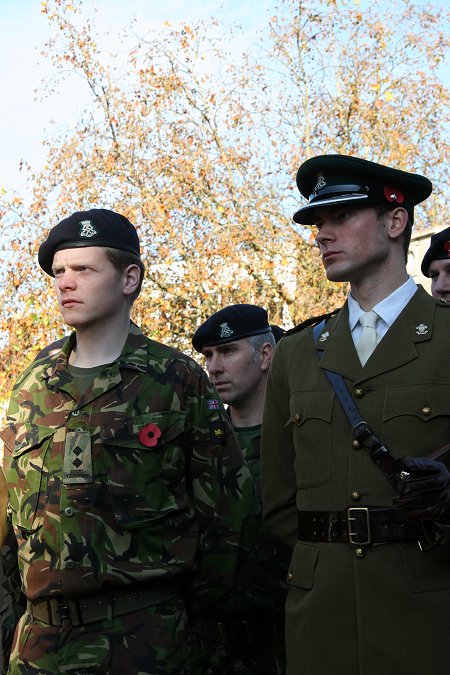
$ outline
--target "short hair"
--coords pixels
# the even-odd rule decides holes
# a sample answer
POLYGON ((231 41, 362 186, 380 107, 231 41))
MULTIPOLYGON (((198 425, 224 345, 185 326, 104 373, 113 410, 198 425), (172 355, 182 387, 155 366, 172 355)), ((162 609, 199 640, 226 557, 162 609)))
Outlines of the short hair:
POLYGON ((246 338, 252 347, 254 351, 255 361, 258 357, 261 349, 264 343, 269 342, 273 349, 275 349, 276 343, 275 337, 271 330, 270 330, 265 333, 252 336, 246 338))
POLYGON ((114 267, 119 273, 123 272, 129 265, 137 265, 141 272, 140 280, 137 288, 130 296, 131 303, 132 305, 139 295, 144 278, 145 271, 145 267, 141 259, 137 256, 129 252, 122 250, 109 247, 105 247, 107 257, 114 267))
MULTIPOLYGON (((405 229, 403 233, 403 249, 406 262, 408 258, 408 252, 410 244, 412 233, 412 222, 410 214, 408 212, 408 218, 407 223, 405 229)), ((386 213, 391 211, 399 206, 398 204, 394 204, 391 206, 386 205, 382 203, 377 203, 375 207, 377 218, 380 220, 386 213)))

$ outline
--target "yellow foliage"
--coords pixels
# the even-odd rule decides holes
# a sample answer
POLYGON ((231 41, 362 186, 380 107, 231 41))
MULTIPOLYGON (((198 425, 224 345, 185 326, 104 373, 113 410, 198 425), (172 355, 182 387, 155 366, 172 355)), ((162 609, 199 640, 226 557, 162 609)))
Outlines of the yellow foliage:
POLYGON ((132 27, 130 54, 103 55, 95 41, 98 31, 93 22, 72 23, 71 13, 83 14, 83 6, 66 0, 46 0, 41 7, 49 22, 60 30, 60 39, 46 47, 56 75, 63 79, 68 71, 82 76, 93 99, 74 128, 45 139, 49 154, 42 169, 30 172, 25 195, 0 194, 2 217, 2 260, 0 346, 2 363, 9 365, 0 372, 0 398, 5 398, 17 375, 44 345, 70 330, 61 324, 50 281, 36 265, 37 249, 48 228, 75 210, 103 206, 126 214, 138 228, 147 271, 142 293, 134 307, 133 317, 151 336, 190 352, 190 338, 198 324, 219 307, 236 302, 250 302, 266 306, 271 322, 287 327, 342 304, 348 285, 327 282, 312 232, 292 224, 292 214, 302 199, 294 184, 299 163, 316 154, 335 152, 353 154, 427 174, 439 188, 426 204, 416 223, 448 220, 448 145, 449 91, 440 78, 449 47, 444 14, 407 2, 397 6, 374 0, 364 10, 357 0, 352 4, 326 0, 282 0, 261 37, 262 48, 241 57, 229 52, 230 38, 227 27, 206 21, 176 30, 166 21, 163 30, 137 40, 132 27))

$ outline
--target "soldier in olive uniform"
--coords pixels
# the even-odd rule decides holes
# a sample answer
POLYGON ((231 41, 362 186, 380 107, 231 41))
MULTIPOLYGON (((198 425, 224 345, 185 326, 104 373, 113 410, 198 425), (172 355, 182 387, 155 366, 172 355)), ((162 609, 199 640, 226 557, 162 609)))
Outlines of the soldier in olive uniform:
POLYGON ((424 256, 421 266, 422 274, 426 277, 431 278, 431 294, 435 297, 450 302, 450 226, 431 236, 430 246, 424 256))
POLYGON ((146 338, 130 318, 131 305, 141 289, 143 270, 137 231, 124 216, 102 208, 73 214, 52 228, 39 250, 39 265, 55 279, 56 296, 64 321, 75 329, 56 354, 51 351, 34 362, 20 377, 13 390, 5 426, 2 430, 10 523, 17 542, 16 561, 28 607, 17 625, 9 667, 9 673, 87 673, 175 675, 191 673, 187 611, 195 618, 208 610, 234 583, 238 561, 246 544, 243 528, 257 507, 251 478, 217 393, 201 368, 184 354, 146 338))
POLYGON ((287 333, 275 350, 268 381, 262 433, 262 478, 265 522, 274 535, 294 549, 288 573, 289 590, 286 605, 287 675, 448 675, 450 660, 450 475, 445 464, 450 436, 450 305, 431 297, 406 274, 406 260, 415 206, 429 196, 433 186, 425 177, 352 157, 335 155, 315 157, 300 165, 296 184, 309 202, 293 216, 296 222, 315 226, 317 242, 329 281, 350 282, 350 292, 344 307, 325 322, 311 320, 287 333))
MULTIPOLYGON (((273 540, 261 525, 253 553, 242 569, 238 581, 238 588, 228 596, 206 621, 198 622, 196 627, 205 644, 206 664, 199 672, 223 675, 230 673, 251 673, 255 675, 274 675, 285 672, 284 621, 284 607, 286 596, 286 576, 291 550, 273 540)), ((197 329, 192 340, 194 348, 204 355, 209 375, 224 402, 253 479, 262 515, 260 449, 262 415, 267 377, 275 343, 284 332, 278 327, 271 327, 268 322, 267 311, 261 307, 248 304, 236 304, 222 309, 212 315, 197 329)))

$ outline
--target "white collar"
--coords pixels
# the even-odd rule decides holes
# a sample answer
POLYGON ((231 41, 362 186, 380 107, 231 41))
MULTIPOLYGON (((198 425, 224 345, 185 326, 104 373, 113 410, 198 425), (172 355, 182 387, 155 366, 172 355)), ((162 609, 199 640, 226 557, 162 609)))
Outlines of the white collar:
MULTIPOLYGON (((416 292, 418 287, 412 277, 408 276, 407 281, 372 308, 383 321, 387 330, 394 322, 404 308, 416 292)), ((349 320, 350 331, 352 332, 358 322, 360 317, 363 312, 359 304, 349 292, 348 298, 349 320)))

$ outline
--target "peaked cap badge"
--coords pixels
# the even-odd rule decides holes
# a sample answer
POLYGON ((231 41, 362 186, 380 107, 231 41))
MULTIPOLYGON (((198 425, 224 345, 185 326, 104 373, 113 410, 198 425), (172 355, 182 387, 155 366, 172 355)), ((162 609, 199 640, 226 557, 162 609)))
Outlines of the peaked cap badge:
POLYGON ((323 172, 321 172, 317 174, 318 178, 318 179, 314 189, 315 192, 325 187, 326 186, 326 182, 323 175, 323 172))
POLYGON ((99 234, 98 230, 94 226, 91 220, 84 220, 79 222, 80 227, 79 234, 80 237, 91 238, 99 234))
POLYGON ((220 324, 221 331, 220 333, 220 337, 222 338, 226 338, 231 336, 235 333, 234 332, 228 325, 226 321, 225 323, 220 324))

